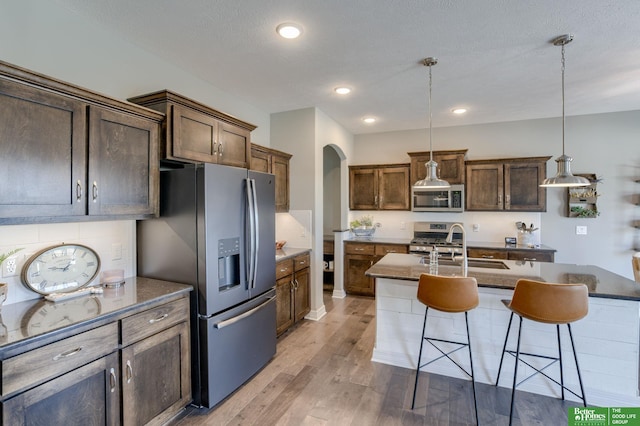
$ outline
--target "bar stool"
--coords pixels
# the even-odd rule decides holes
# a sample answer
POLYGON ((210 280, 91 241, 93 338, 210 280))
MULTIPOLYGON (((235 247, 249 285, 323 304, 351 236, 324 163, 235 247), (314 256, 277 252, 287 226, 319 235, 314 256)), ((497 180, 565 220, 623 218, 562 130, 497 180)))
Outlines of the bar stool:
POLYGON ((516 387, 535 375, 539 373, 560 386, 562 398, 564 401, 565 389, 577 397, 581 398, 585 407, 587 405, 570 324, 586 316, 588 312, 588 290, 586 284, 560 284, 521 279, 516 284, 512 300, 505 300, 501 301, 512 311, 507 330, 496 382, 496 387, 498 384, 505 352, 510 354, 516 358, 510 409, 510 426, 512 421, 516 387), (538 322, 556 325, 558 348, 558 357, 520 352, 520 347, 523 318, 538 322), (579 380, 581 395, 579 395, 564 385, 560 331, 560 324, 567 325, 579 380), (520 319, 518 329, 517 347, 515 351, 506 349, 509 333, 514 315, 518 315, 520 319), (537 357, 552 360, 549 364, 539 369, 534 367, 521 358, 521 355, 537 357), (536 371, 529 376, 516 384, 518 365, 519 360, 536 371), (550 377, 543 371, 559 360, 560 370, 560 382, 550 377))
POLYGON ((412 405, 414 409, 419 373, 421 368, 444 357, 450 360, 471 378, 473 390, 476 424, 478 424, 478 414, 473 365, 473 360, 469 332, 468 311, 478 306, 479 302, 477 282, 475 278, 469 277, 456 277, 421 274, 417 294, 417 299, 426 306, 422 334, 420 349, 417 365, 412 405), (458 342, 425 336, 428 308, 451 313, 460 313, 464 312, 466 324, 467 342, 458 342), (449 355, 463 348, 468 346, 471 371, 470 373, 456 361, 452 359, 449 355), (435 347, 442 355, 426 363, 421 365, 423 346, 425 340, 435 347), (449 352, 443 352, 433 341, 460 345, 449 352))
POLYGON ((640 284, 640 252, 637 253, 635 253, 632 257, 632 266, 634 274, 635 281, 640 284))

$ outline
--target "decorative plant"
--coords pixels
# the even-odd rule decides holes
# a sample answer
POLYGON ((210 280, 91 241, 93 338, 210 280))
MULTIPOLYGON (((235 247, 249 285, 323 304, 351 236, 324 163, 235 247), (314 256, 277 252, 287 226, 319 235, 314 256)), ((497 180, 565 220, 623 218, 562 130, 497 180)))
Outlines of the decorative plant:
POLYGON ((573 213, 576 214, 576 217, 586 218, 590 218, 598 216, 600 212, 594 209, 589 209, 582 207, 578 206, 574 206, 569 210, 573 213))
POLYGON ((373 225, 373 217, 369 215, 365 215, 358 219, 356 219, 350 222, 350 226, 353 230, 353 228, 366 227, 372 227, 373 225))
POLYGON ((22 248, 18 248, 5 253, 0 254, 0 265, 8 258, 19 251, 23 249, 22 248))

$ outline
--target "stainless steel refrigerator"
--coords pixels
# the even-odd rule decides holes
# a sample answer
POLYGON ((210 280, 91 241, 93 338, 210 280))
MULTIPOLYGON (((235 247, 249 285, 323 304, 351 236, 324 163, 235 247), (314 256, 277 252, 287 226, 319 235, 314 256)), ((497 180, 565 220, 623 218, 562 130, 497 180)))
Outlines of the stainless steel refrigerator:
POLYGON ((194 404, 201 407, 213 407, 234 391, 264 366, 274 356, 276 348, 275 272, 275 195, 273 175, 233 167, 210 164, 199 164, 161 171, 160 218, 137 222, 137 243, 138 275, 190 284, 194 287, 191 299, 192 376, 194 404))

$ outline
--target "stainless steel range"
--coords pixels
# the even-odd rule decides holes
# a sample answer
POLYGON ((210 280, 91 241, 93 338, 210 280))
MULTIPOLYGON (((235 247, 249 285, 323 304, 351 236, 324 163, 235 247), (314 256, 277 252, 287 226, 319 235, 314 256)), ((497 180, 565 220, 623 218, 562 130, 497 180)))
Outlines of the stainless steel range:
POLYGON ((410 244, 409 249, 410 253, 429 254, 435 246, 440 256, 447 255, 463 255, 462 233, 453 232, 453 238, 451 243, 447 243, 446 239, 451 227, 456 222, 414 222, 414 237, 410 244))

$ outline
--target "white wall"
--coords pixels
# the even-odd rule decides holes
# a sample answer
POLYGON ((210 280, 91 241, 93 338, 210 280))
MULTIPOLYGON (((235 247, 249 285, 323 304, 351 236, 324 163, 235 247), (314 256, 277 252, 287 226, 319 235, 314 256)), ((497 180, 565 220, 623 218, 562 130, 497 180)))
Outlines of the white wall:
MULTIPOLYGON (((466 226, 469 241, 502 241, 505 236, 515 235, 514 223, 520 220, 540 226, 539 237, 541 243, 556 249, 556 262, 596 265, 633 279, 630 260, 634 247, 640 246, 640 230, 633 228, 633 221, 640 219, 640 207, 636 206, 640 184, 633 182, 640 177, 640 111, 570 117, 566 119, 566 153, 574 158, 572 169, 574 173, 595 173, 604 180, 597 188, 601 195, 598 201, 599 217, 590 219, 566 218, 566 189, 547 189, 547 213, 465 212, 460 214, 397 212, 351 212, 350 217, 371 213, 383 226, 377 232, 378 236, 410 236, 413 221, 431 220, 462 221, 466 226), (588 235, 575 235, 576 225, 588 226, 588 235), (470 232, 473 223, 481 225, 478 233, 470 232), (404 221, 406 230, 399 229, 404 221)), ((552 156, 547 168, 548 177, 556 174, 555 158, 561 154, 561 123, 559 118, 451 127, 433 129, 433 150, 468 148, 467 159, 473 159, 542 156, 552 156)), ((349 164, 374 164, 410 161, 407 152, 428 150, 426 129, 361 135, 355 137, 354 154, 349 160, 349 164)))
MULTIPOLYGON (((94 22, 88 21, 52 1, 40 0, 0 0, 0 60, 7 62, 122 100, 133 96, 164 89, 172 90, 258 126, 252 133, 252 139, 266 146, 270 146, 270 116, 224 91, 188 73, 178 65, 169 63, 124 40, 118 35, 94 22)), ((111 242, 122 242, 124 259, 120 263, 128 276, 135 274, 135 221, 119 221, 72 224, 59 224, 16 226, 0 226, 0 254, 17 247, 26 248, 18 254, 20 262, 25 253, 64 241, 88 244, 96 249, 104 262, 102 269, 109 268, 111 261, 111 242)), ((0 273, 0 281, 8 281, 10 285, 7 304, 40 296, 26 290, 16 277, 3 278, 0 273)))

